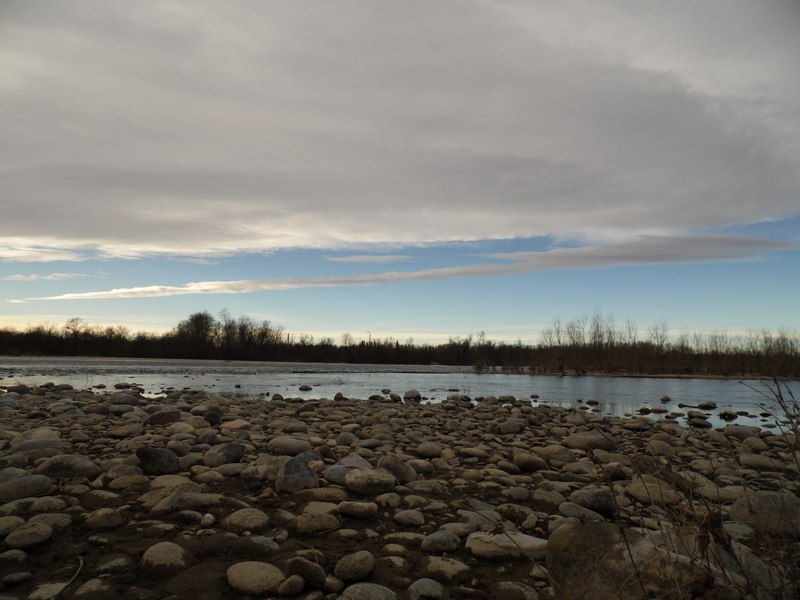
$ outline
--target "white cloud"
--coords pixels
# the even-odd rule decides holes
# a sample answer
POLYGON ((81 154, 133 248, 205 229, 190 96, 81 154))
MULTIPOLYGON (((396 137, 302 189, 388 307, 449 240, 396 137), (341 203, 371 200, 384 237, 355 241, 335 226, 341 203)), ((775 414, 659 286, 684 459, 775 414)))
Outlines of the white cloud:
POLYGON ((39 281, 60 281, 86 277, 86 274, 78 273, 52 273, 48 274, 29 274, 25 275, 21 274, 16 274, 8 276, 0 277, 0 280, 9 281, 22 281, 26 282, 39 281))
POLYGON ((56 6, 17 2, 4 7, 0 33, 0 111, 6 116, 0 146, 4 193, 0 261, 82 260, 88 256, 136 258, 153 254, 202 257, 285 248, 349 249, 370 244, 408 244, 550 235, 596 241, 688 233, 797 214, 800 183, 800 88, 794 57, 800 55, 795 4, 710 1, 670 4, 598 2, 405 2, 401 4, 346 1, 326 7, 301 0, 286 4, 197 2, 179 4, 90 1, 56 6), (20 231, 37 233, 11 240, 20 231))
POLYGON ((5 301, 8 303, 15 304, 25 304, 29 303, 25 300, 19 299, 10 299, 5 301))
POLYGON ((257 279, 193 282, 176 286, 158 285, 115 289, 102 291, 70 293, 27 300, 88 300, 155 297, 208 294, 233 294, 306 288, 372 285, 395 282, 440 280, 461 277, 485 277, 557 269, 597 268, 630 265, 683 263, 728 260, 757 259, 772 250, 797 249, 795 245, 777 241, 737 237, 696 236, 667 238, 647 237, 623 243, 576 248, 560 248, 538 252, 523 252, 495 254, 490 257, 506 261, 502 263, 484 263, 453 267, 314 278, 257 279))
POLYGON ((413 257, 406 255, 354 255, 350 256, 329 256, 325 259, 330 262, 354 263, 367 264, 377 264, 409 261, 413 257))

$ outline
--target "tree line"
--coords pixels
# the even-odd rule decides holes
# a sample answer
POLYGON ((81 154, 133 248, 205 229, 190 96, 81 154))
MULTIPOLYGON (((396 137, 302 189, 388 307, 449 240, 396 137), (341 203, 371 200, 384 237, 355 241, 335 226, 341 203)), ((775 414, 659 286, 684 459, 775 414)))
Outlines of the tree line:
POLYGON ((31 326, 23 330, 0 328, 0 355, 100 356, 142 358, 174 358, 391 364, 435 364, 472 366, 477 373, 498 372, 544 374, 654 374, 800 377, 800 336, 785 328, 734 335, 722 330, 703 332, 683 330, 672 334, 664 321, 650 324, 643 331, 630 319, 619 325, 612 315, 599 313, 564 322, 558 317, 544 329, 538 344, 496 342, 488 339, 484 333, 450 338, 442 344, 419 344, 410 339, 402 342, 391 338, 356 341, 350 334, 344 333, 339 341, 328 337, 316 339, 308 334, 295 335, 267 321, 257 321, 247 316, 233 317, 226 309, 216 316, 206 311, 193 313, 165 334, 134 332, 122 326, 94 326, 80 318, 72 318, 61 327, 51 324, 31 326))

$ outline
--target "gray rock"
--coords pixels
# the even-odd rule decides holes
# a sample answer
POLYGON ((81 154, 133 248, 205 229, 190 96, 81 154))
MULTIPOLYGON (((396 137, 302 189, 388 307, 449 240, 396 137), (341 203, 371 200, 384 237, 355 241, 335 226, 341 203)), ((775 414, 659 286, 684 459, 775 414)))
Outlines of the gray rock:
POLYGON ((521 582, 513 581, 503 581, 494 583, 489 588, 490 597, 495 598, 501 598, 504 600, 538 600, 539 596, 535 589, 521 582))
POLYGON ((425 524, 425 517, 421 511, 414 509, 398 511, 394 516, 394 520, 400 525, 406 527, 420 527, 425 524))
POLYGON ((151 475, 173 474, 180 470, 180 461, 178 456, 170 450, 163 448, 141 447, 136 450, 136 455, 144 472, 151 475))
POLYGON ((102 469, 90 460, 83 456, 63 454, 46 459, 39 466, 36 470, 37 473, 54 478, 70 478, 81 477, 94 478, 102 472, 102 469))
POLYGON ((14 478, 0 485, 0 503, 4 503, 20 499, 38 496, 50 493, 54 488, 53 484, 47 476, 38 474, 14 478))
POLYGON ((430 534, 422 540, 420 547, 423 551, 429 554, 436 554, 454 552, 460 547, 461 543, 460 537, 452 531, 445 530, 441 530, 430 534))
POLYGON ((376 516, 378 509, 378 505, 373 502, 343 501, 336 506, 339 514, 355 518, 364 519, 370 519, 376 516))
POLYGON ((385 454, 378 460, 377 467, 385 469, 392 473, 400 483, 405 483, 415 481, 418 476, 415 470, 407 463, 395 454, 385 454))
POLYGON ((327 576, 322 566, 316 562, 311 561, 301 557, 294 557, 289 559, 286 565, 286 574, 291 576, 296 575, 301 576, 310 587, 322 589, 325 585, 327 576))
POLYGON ((240 532, 248 531, 253 532, 265 529, 269 524, 269 518, 265 512, 259 509, 253 508, 243 508, 232 513, 223 519, 221 527, 240 532))
POLYGON ((295 456, 304 452, 309 452, 313 450, 312 445, 307 441, 302 439, 289 436, 279 436, 270 440, 267 445, 269 452, 276 455, 295 456))
POLYGON ((375 563, 375 558, 369 551, 363 550, 342 557, 337 563, 334 570, 334 575, 343 581, 358 581, 367 578, 373 570, 375 563))
POLYGON ((408 596, 410 600, 431 599, 436 599, 441 598, 444 592, 444 587, 438 582, 429 578, 422 578, 413 582, 408 589, 408 596))
POLYGON ((184 548, 172 542, 159 542, 148 548, 144 553, 141 560, 141 568, 148 574, 160 576, 173 573, 176 573, 185 569, 189 566, 188 554, 184 548))
POLYGON ((88 581, 79 587, 71 597, 72 600, 110 600, 118 598, 115 581, 105 578, 93 578, 88 581))
POLYGON ((676 600, 701 594, 712 580, 708 570, 688 558, 657 547, 652 542, 629 530, 621 531, 618 526, 606 523, 567 523, 558 528, 548 540, 545 554, 548 573, 552 577, 553 586, 564 600, 619 597, 628 598, 655 597, 676 600))
POLYGON ((6 536, 5 543, 9 548, 16 549, 26 549, 38 545, 47 541, 53 536, 53 529, 45 523, 41 522, 29 522, 16 528, 6 536))
POLYGON ((302 461, 296 457, 292 457, 285 461, 279 469, 275 481, 275 490, 279 493, 292 493, 306 489, 311 489, 319 487, 319 480, 316 474, 302 461))
POLYGON ((392 590, 381 585, 372 583, 356 583, 346 588, 340 598, 340 600, 396 600, 397 596, 392 590))
POLYGON ((470 573, 470 567, 466 564, 456 559, 446 557, 428 556, 421 559, 420 564, 421 574, 444 583, 448 583, 466 576, 470 573))
POLYGON ((25 523, 24 519, 18 516, 13 515, 11 516, 4 516, 0 517, 0 539, 4 538, 11 532, 25 523))
POLYGON ((88 515, 85 522, 90 529, 101 530, 113 529, 123 525, 123 520, 122 516, 118 510, 109 507, 105 507, 96 510, 88 515))
POLYGON ((396 485, 397 481, 394 475, 385 469, 351 469, 346 475, 344 484, 346 489, 357 494, 366 495, 376 495, 392 491, 396 485))
POLYGON ((245 561, 234 564, 227 569, 226 574, 228 583, 235 591, 245 594, 257 596, 262 596, 272 593, 276 593, 284 578, 283 571, 269 563, 257 561, 245 561))
POLYGON ((232 463, 238 463, 244 456, 246 449, 244 445, 236 442, 231 442, 218 445, 213 447, 206 452, 203 457, 203 464, 211 468, 232 463))
POLYGON ((476 532, 469 535, 465 543, 466 550, 475 556, 494 559, 514 559, 541 560, 545 555, 546 540, 515 531, 507 531, 497 534, 493 534, 486 532, 476 532))
POLYGON ((567 436, 563 441, 563 445, 569 448, 574 449, 590 450, 599 449, 609 451, 613 450, 616 446, 615 442, 608 436, 596 431, 580 431, 567 436))
POLYGON ((750 526, 757 530, 768 534, 785 537, 800 538, 800 499, 787 490, 777 491, 762 491, 746 490, 744 494, 731 506, 729 515, 731 519, 750 526))
POLYGON ((144 425, 163 425, 179 421, 181 418, 181 411, 177 409, 166 408, 155 412, 151 414, 143 421, 144 425))

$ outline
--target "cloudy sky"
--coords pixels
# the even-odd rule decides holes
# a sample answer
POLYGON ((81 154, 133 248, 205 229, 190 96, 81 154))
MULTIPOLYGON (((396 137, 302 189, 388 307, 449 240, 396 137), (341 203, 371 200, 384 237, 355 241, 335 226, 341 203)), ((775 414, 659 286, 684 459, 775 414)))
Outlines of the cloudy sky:
POLYGON ((677 2, 383 1, 194 2, 87 0, 56 2, 3 1, 0 17, 0 326, 57 323, 76 315, 94 323, 163 331, 198 309, 270 320, 296 333, 433 340, 484 330, 490 339, 531 340, 556 316, 566 320, 599 311, 641 324, 665 320, 671 329, 800 328, 800 149, 799 4, 793 0, 677 2))

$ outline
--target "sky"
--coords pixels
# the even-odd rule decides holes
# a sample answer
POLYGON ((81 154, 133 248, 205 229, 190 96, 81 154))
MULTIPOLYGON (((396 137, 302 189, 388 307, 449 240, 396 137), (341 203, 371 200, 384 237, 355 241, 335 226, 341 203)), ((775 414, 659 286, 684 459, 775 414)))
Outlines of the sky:
POLYGON ((21 328, 79 317, 93 323, 163 333, 197 310, 250 316, 298 333, 436 342, 483 331, 490 340, 533 342, 555 317, 565 321, 597 312, 636 322, 643 333, 651 323, 666 323, 671 331, 800 329, 800 80, 798 71, 800 4, 792 0, 623 1, 367 0, 261 2, 80 0, 73 2, 3 0, 0 17, 0 326, 21 328))

